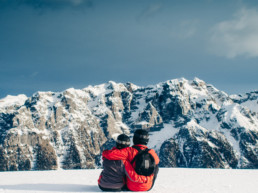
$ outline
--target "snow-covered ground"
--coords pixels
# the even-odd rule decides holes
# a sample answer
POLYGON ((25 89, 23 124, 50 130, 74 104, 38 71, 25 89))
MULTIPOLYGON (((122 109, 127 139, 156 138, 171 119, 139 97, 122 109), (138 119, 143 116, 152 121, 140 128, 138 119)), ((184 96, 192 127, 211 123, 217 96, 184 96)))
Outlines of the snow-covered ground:
MULTIPOLYGON (((257 181, 258 177, 258 170, 246 170, 214 169, 197 169, 161 168, 154 187, 150 192, 157 193, 258 193, 258 185, 257 181)), ((46 171, 9 172, 0 172, 0 193, 39 193, 78 192, 101 192, 97 185, 97 180, 101 171, 102 170, 97 169, 95 170, 68 170, 46 171)))

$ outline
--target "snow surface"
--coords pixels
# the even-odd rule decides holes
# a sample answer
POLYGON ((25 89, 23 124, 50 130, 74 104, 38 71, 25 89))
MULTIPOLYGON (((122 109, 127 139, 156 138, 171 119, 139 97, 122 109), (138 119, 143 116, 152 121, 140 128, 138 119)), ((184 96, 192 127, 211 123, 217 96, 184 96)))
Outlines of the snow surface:
MULTIPOLYGON (((257 181, 258 177, 258 170, 245 170, 213 169, 195 169, 169 168, 161 168, 154 187, 150 192, 157 193, 257 193, 258 191, 257 181)), ((0 193, 46 193, 85 192, 101 192, 97 184, 97 180, 101 171, 99 168, 94 170, 67 170, 45 171, 10 172, 0 172, 0 193)))

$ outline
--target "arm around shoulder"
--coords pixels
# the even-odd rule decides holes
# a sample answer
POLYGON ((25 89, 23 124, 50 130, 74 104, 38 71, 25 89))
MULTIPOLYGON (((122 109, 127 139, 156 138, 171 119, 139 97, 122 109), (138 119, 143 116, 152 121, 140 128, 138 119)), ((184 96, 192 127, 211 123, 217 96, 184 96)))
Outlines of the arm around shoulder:
POLYGON ((147 183, 148 179, 148 177, 141 175, 137 174, 136 172, 130 163, 131 162, 126 161, 124 162, 126 173, 126 175, 131 181, 139 183, 147 183))
POLYGON ((119 149, 105 150, 103 151, 102 156, 107 159, 112 160, 126 160, 128 157, 128 149, 126 148, 122 148, 124 149, 119 149))

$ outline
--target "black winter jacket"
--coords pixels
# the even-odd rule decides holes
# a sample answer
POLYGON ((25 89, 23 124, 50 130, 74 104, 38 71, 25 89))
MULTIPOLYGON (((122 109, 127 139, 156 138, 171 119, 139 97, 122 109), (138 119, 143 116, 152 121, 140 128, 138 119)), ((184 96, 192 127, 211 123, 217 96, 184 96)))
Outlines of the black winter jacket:
POLYGON ((103 162, 103 170, 100 175, 98 182, 99 186, 103 187, 101 188, 112 189, 121 189, 125 184, 125 168, 122 160, 112 160, 104 159, 103 162))

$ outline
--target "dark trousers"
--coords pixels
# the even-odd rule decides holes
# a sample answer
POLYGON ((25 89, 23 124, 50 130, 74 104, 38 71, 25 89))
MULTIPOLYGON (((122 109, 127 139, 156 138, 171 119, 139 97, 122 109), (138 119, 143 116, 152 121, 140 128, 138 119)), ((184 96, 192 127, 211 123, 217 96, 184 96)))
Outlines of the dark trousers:
POLYGON ((126 185, 124 185, 124 187, 118 189, 114 189, 104 188, 99 185, 99 188, 103 191, 114 192, 127 191, 128 191, 128 189, 126 185))
POLYGON ((114 189, 104 188, 99 185, 99 187, 102 191, 115 192, 119 192, 123 189, 119 188, 121 189, 114 189))

